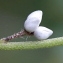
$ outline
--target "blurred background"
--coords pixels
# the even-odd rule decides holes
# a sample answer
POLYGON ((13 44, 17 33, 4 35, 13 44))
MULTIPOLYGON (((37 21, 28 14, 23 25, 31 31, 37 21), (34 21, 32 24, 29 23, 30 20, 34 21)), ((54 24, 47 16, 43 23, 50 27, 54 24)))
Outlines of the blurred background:
MULTIPOLYGON (((42 23, 39 25, 47 27, 53 30, 54 32, 54 33, 50 38, 60 37, 63 36, 63 0, 0 0, 0 38, 5 37, 6 37, 13 34, 14 33, 18 32, 24 28, 23 26, 24 22, 29 14, 34 11, 37 10, 42 10, 43 12, 43 16, 42 23)), ((0 53, 0 63, 63 63, 63 46, 58 46, 56 47, 48 48, 33 50, 21 50, 9 51, 5 51, 1 50, 0 53)), ((23 37, 25 38, 17 38, 10 41, 15 41, 13 42, 18 41, 16 42, 20 41, 18 42, 22 41, 26 41, 26 38, 28 37, 23 37)), ((31 37, 27 39, 27 41, 31 41, 34 40, 32 41, 36 40, 34 41, 38 40, 34 37, 31 37)))

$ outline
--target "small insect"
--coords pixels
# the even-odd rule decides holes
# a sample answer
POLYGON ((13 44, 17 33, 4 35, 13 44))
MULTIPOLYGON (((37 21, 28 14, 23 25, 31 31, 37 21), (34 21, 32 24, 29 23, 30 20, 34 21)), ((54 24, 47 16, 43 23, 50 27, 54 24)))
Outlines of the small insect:
POLYGON ((35 11, 28 15, 28 16, 24 23, 24 29, 17 33, 14 33, 13 35, 0 39, 5 41, 6 41, 6 42, 10 40, 15 38, 24 36, 25 35, 30 35, 28 36, 33 35, 38 39, 41 40, 46 39, 53 34, 53 31, 45 27, 41 26, 39 26, 42 20, 42 18, 43 12, 40 10, 36 10, 38 11, 35 11))

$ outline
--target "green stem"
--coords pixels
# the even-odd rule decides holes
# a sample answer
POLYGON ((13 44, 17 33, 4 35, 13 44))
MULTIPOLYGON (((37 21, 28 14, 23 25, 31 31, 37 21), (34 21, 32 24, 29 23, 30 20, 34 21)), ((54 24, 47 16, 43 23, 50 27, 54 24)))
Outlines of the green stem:
POLYGON ((10 42, 4 43, 1 39, 0 42, 0 50, 19 50, 30 49, 34 49, 43 48, 47 48, 57 46, 62 46, 63 44, 63 37, 58 37, 60 38, 54 38, 41 41, 32 41, 20 42, 10 42))

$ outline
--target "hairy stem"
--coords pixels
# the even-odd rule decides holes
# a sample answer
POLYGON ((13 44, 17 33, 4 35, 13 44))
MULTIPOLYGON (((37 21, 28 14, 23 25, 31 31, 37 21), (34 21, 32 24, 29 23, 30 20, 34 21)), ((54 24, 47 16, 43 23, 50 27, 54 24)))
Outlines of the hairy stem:
POLYGON ((19 50, 30 49, 34 49, 43 48, 47 48, 57 46, 62 46, 63 44, 63 37, 58 37, 60 38, 54 38, 41 41, 32 41, 20 42, 10 42, 4 43, 4 41, 2 40, 0 40, 0 50, 19 50))
POLYGON ((18 37, 21 37, 25 35, 33 35, 33 31, 32 33, 27 32, 26 30, 22 30, 22 31, 15 33, 14 34, 4 38, 1 38, 1 40, 4 40, 6 42, 18 37))

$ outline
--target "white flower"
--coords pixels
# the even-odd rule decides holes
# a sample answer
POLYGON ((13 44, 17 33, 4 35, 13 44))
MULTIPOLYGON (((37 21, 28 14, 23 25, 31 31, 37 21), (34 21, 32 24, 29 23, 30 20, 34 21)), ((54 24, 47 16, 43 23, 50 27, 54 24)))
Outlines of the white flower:
POLYGON ((43 13, 41 10, 36 10, 38 11, 35 11, 28 15, 28 16, 24 24, 24 29, 28 32, 30 33, 33 32, 35 37, 40 40, 45 39, 46 39, 52 35, 53 33, 53 31, 45 27, 41 26, 39 26, 41 22, 43 13))
POLYGON ((43 12, 40 10, 36 10, 38 11, 35 11, 28 15, 28 16, 24 24, 24 26, 25 30, 31 33, 32 32, 34 32, 36 28, 40 25, 42 18, 43 12))
POLYGON ((53 31, 45 27, 41 26, 40 26, 36 28, 34 32, 34 36, 38 39, 40 40, 45 39, 46 39, 52 35, 53 33, 53 31))

